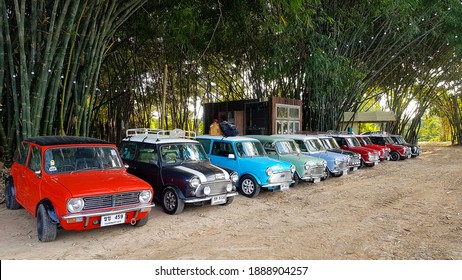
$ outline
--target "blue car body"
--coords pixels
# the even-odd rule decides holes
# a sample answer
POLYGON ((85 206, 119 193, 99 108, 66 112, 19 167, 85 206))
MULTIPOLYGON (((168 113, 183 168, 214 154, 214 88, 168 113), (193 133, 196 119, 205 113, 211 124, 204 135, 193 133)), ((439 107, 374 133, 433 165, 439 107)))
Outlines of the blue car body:
POLYGON ((268 157, 259 141, 255 139, 240 136, 230 137, 203 135, 195 137, 203 146, 212 163, 216 165, 228 168, 236 171, 239 175, 238 188, 242 194, 248 197, 255 197, 259 192, 261 187, 269 190, 286 190, 293 182, 293 177, 295 170, 295 166, 287 162, 273 159, 268 157))

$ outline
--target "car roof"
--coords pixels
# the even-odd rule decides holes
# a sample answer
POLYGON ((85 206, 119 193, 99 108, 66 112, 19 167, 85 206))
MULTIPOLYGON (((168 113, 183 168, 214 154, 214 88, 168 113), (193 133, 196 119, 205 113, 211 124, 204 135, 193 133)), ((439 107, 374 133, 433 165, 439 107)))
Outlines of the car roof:
POLYGON ((223 140, 231 142, 251 141, 258 141, 258 140, 253 138, 242 136, 228 136, 230 137, 222 136, 203 135, 199 135, 195 138, 198 139, 202 139, 219 140, 223 140))
POLYGON ((304 134, 275 134, 272 136, 279 137, 293 139, 301 140, 310 139, 318 139, 320 138, 316 135, 304 134))
POLYGON ((270 142, 281 141, 293 141, 293 139, 282 137, 277 136, 273 135, 246 135, 246 137, 248 137, 256 139, 260 141, 270 142))
POLYGON ((198 143, 196 140, 192 139, 196 134, 192 131, 187 131, 179 129, 167 130, 163 130, 144 128, 136 128, 132 129, 128 129, 126 132, 126 137, 121 141, 126 142, 138 142, 156 144, 162 144, 185 143, 198 143))
POLYGON ((23 140, 29 142, 39 145, 43 146, 66 145, 89 144, 108 144, 112 145, 111 143, 104 140, 89 137, 75 136, 38 136, 34 137, 30 137, 23 140))
POLYGON ((192 139, 176 138, 152 138, 144 136, 129 136, 131 137, 127 137, 122 140, 124 142, 135 142, 157 144, 163 144, 182 143, 198 143, 197 141, 192 139))

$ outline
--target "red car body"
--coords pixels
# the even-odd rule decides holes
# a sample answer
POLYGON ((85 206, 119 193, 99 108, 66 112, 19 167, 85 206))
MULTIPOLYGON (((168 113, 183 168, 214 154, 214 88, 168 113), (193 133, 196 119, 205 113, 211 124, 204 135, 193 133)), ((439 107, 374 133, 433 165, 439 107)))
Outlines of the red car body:
POLYGON ((355 135, 355 136, 363 147, 371 148, 379 152, 380 160, 382 161, 391 159, 390 158, 390 148, 377 145, 373 144, 369 138, 367 136, 363 135, 355 135))
POLYGON ((147 222, 149 213, 154 204, 152 203, 153 191, 149 184, 127 172, 114 145, 98 139, 79 137, 41 136, 27 139, 22 142, 18 151, 6 182, 6 206, 10 209, 16 209, 22 206, 37 219, 37 228, 39 240, 44 241, 51 241, 55 239, 57 227, 69 230, 84 230, 124 223, 143 225, 147 222), (93 151, 95 166, 89 166, 90 158, 78 158, 77 153, 83 151, 87 153, 93 151))

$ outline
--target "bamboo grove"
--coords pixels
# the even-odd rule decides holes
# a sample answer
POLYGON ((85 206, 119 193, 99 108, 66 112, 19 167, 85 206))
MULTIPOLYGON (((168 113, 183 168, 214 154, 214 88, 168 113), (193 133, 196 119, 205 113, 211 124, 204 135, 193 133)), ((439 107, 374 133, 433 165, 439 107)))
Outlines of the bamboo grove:
POLYGON ((460 107, 460 78, 462 26, 462 2, 458 0, 433 1, 429 0, 372 0, 368 1, 312 0, 175 0, 144 1, 88 0, 64 1, 0 0, 1 21, 0 70, 2 117, 0 124, 0 145, 11 148, 22 137, 44 134, 91 135, 118 143, 125 129, 133 126, 201 130, 200 105, 206 102, 280 96, 303 100, 303 130, 320 131, 336 129, 345 111, 363 111, 378 103, 397 114, 397 121, 389 127, 390 132, 404 134, 408 141, 416 142, 423 115, 430 112, 448 119, 452 129, 452 139, 459 143, 462 139, 458 122, 460 107), (412 113, 407 110, 410 103, 414 104, 412 113))

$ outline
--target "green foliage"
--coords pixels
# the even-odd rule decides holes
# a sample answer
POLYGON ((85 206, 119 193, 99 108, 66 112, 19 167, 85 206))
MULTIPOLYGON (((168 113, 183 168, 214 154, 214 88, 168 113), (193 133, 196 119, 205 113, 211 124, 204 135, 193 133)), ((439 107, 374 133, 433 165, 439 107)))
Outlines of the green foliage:
POLYGON ((442 123, 440 118, 436 116, 425 116, 422 121, 422 125, 419 132, 419 141, 429 142, 436 141, 443 141, 447 139, 441 139, 441 133, 443 129, 442 123))

